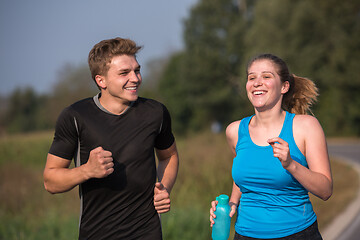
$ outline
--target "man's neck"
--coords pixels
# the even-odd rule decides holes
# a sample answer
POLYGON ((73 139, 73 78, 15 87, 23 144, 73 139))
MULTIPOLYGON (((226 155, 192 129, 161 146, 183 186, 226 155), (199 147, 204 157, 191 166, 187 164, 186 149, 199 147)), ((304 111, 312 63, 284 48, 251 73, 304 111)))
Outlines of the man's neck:
POLYGON ((132 102, 125 102, 120 99, 110 98, 105 95, 107 94, 99 94, 98 97, 99 102, 104 109, 111 113, 115 115, 120 115, 124 113, 132 104, 132 102))

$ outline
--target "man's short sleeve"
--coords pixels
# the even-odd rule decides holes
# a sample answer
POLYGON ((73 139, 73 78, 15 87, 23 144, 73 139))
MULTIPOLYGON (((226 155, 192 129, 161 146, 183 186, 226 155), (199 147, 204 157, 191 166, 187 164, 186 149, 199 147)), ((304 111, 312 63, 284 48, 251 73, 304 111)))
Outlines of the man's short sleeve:
POLYGON ((70 160, 73 158, 78 144, 78 135, 75 123, 76 120, 74 114, 71 113, 71 108, 69 107, 64 109, 58 118, 56 123, 54 139, 50 148, 49 153, 62 158, 70 160))
POLYGON ((163 109, 163 117, 160 131, 155 141, 155 148, 159 149, 160 150, 164 150, 168 148, 174 143, 175 139, 172 132, 171 123, 171 118, 169 113, 167 109, 164 105, 162 105, 163 109))

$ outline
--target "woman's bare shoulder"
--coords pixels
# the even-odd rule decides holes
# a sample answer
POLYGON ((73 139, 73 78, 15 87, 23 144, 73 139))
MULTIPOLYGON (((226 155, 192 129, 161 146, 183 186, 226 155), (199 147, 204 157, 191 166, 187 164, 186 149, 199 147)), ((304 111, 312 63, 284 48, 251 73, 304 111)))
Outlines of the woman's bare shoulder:
POLYGON ((239 121, 235 121, 229 124, 226 129, 226 134, 227 136, 231 135, 229 136, 233 135, 237 135, 239 126, 241 121, 242 120, 237 120, 239 121))
POLYGON ((316 117, 309 115, 295 115, 294 120, 294 124, 296 128, 300 128, 303 130, 307 130, 314 129, 320 127, 321 127, 319 122, 316 117))

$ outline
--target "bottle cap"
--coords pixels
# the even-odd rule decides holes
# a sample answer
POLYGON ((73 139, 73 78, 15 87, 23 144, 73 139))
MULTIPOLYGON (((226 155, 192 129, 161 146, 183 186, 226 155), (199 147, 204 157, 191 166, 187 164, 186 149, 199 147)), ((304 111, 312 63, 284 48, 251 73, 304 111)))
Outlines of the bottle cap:
POLYGON ((219 203, 220 204, 228 204, 229 200, 229 197, 227 195, 223 194, 219 195, 221 196, 216 197, 216 199, 219 203))

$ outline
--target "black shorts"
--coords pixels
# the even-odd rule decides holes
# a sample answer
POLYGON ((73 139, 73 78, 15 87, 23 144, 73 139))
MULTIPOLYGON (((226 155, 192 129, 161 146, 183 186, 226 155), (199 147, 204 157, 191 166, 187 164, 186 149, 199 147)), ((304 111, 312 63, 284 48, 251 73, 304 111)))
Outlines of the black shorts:
MULTIPOLYGON (((320 233, 318 229, 318 224, 316 220, 312 225, 305 229, 297 233, 293 234, 289 236, 279 238, 267 239, 268 240, 322 240, 321 234, 320 233)), ((234 240, 260 240, 257 238, 255 238, 243 236, 235 232, 234 240)))

